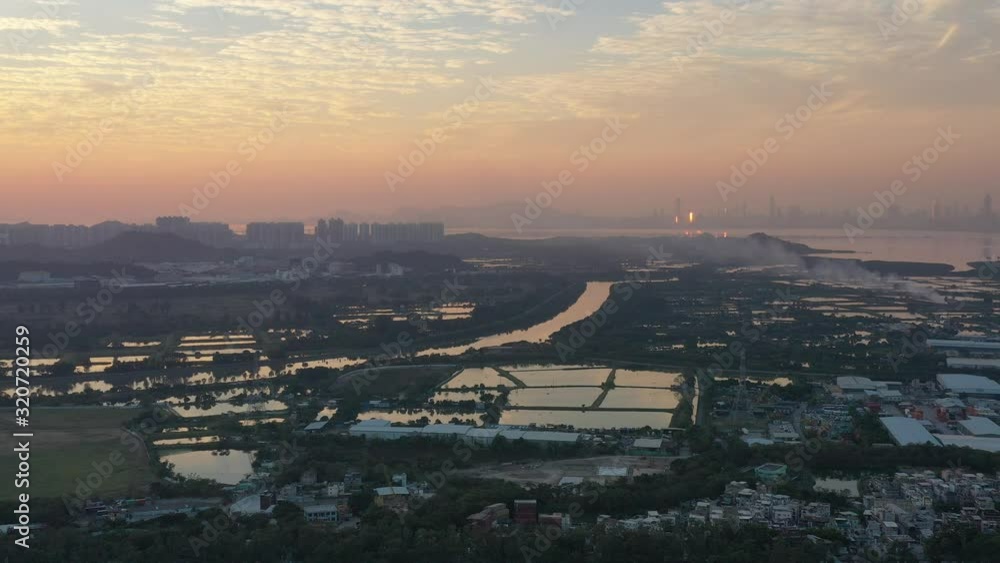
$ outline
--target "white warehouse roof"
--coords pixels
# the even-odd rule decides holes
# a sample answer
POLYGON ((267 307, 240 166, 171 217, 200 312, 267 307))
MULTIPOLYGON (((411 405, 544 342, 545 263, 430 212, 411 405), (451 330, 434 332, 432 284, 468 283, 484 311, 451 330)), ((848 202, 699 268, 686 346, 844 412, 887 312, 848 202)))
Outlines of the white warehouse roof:
POLYGON ((464 435, 468 438, 491 441, 497 437, 501 432, 501 430, 497 428, 473 428, 464 435))
POLYGON ((512 441, 524 438, 525 431, 522 430, 506 429, 500 432, 499 436, 511 441, 512 441))
POLYGON ((420 434, 429 435, 442 435, 463 436, 475 427, 466 425, 444 424, 435 424, 433 425, 425 426, 420 434))
POLYGON ((934 348, 948 348, 965 349, 988 350, 1000 350, 1000 342, 992 341, 955 340, 938 339, 927 339, 927 345, 934 348))
POLYGON ((580 440, 580 433, 559 432, 551 431, 525 431, 522 437, 525 441, 538 442, 561 443, 574 443, 580 440))
POLYGON ((1000 384, 988 378, 981 376, 965 374, 938 374, 937 379, 939 384, 948 391, 958 393, 984 395, 1000 395, 1000 384))
POLYGON ((901 417, 884 417, 879 419, 891 435, 893 440, 899 445, 903 446, 907 445, 924 444, 940 445, 940 442, 932 435, 927 430, 920 422, 911 418, 901 417))
POLYGON ((857 376, 841 376, 837 378, 837 386, 844 390, 874 390, 878 387, 871 379, 857 376))
POLYGON ((959 435, 943 435, 939 437, 944 446, 949 446, 968 447, 973 449, 990 452, 1000 452, 1000 438, 992 437, 965 436, 959 435))
POLYGON ((373 419, 364 420, 354 425, 355 428, 360 427, 366 428, 373 427, 386 427, 391 425, 391 422, 387 420, 373 418, 373 419))
POLYGON ((401 487, 396 486, 392 487, 381 487, 373 489, 378 496, 409 495, 409 490, 405 487, 401 487))
POLYGON ((468 425, 438 424, 421 427, 392 426, 389 421, 373 419, 352 426, 348 432, 353 436, 362 436, 375 439, 393 439, 416 434, 423 436, 443 438, 459 438, 484 444, 491 444, 499 435, 509 440, 523 439, 530 442, 545 443, 574 443, 580 440, 581 434, 568 432, 546 431, 529 431, 494 428, 476 428, 468 425))
POLYGON ((975 416, 977 417, 970 417, 966 420, 960 420, 958 423, 967 434, 975 436, 987 436, 1000 437, 1000 425, 998 425, 988 418, 975 416))
POLYGON ((984 369, 1000 369, 1000 359, 992 358, 954 358, 950 357, 946 359, 946 363, 949 368, 961 368, 984 369))
POLYGON ((633 442, 633 447, 639 449, 652 449, 657 450, 661 448, 663 442, 662 438, 638 438, 633 442))

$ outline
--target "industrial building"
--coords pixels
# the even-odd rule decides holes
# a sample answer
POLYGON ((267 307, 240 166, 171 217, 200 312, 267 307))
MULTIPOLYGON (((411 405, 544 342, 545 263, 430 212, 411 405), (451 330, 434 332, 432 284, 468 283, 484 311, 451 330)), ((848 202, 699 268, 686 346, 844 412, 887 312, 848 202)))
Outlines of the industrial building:
POLYGON ((905 417, 883 417, 880 420, 896 444, 901 446, 925 444, 940 445, 940 442, 918 421, 914 419, 905 417))
POLYGON ((886 402, 900 402, 903 398, 902 394, 897 388, 903 384, 897 381, 874 381, 866 377, 854 376, 841 376, 836 378, 837 386, 845 396, 863 400, 880 399, 886 402))
POLYGON ((963 433, 970 436, 987 437, 1000 437, 1000 426, 988 418, 976 416, 972 416, 964 420, 959 420, 958 425, 963 433))
POLYGON ((1000 384, 988 378, 981 376, 965 374, 938 374, 937 377, 938 384, 947 392, 963 395, 996 396, 1000 396, 1000 384))
POLYGON ((1000 451, 1000 438, 992 437, 969 436, 963 435, 940 435, 938 437, 943 446, 949 446, 966 447, 982 451, 995 453, 1000 451))
POLYGON ((995 370, 1000 369, 1000 359, 994 358, 964 358, 950 357, 946 359, 947 367, 958 369, 986 369, 995 370))
POLYGON ((309 432, 319 432, 323 430, 328 423, 328 421, 316 421, 309 424, 304 427, 304 431, 309 432))
POLYGON ((956 350, 981 352, 1000 353, 1000 342, 990 341, 960 340, 927 339, 927 345, 932 348, 944 350, 956 350))
POLYGON ((487 446, 493 443, 497 436, 501 434, 501 429, 497 428, 472 428, 462 437, 469 443, 481 446, 487 446))
POLYGON ((643 450, 658 451, 662 449, 663 442, 663 438, 638 438, 632 443, 632 448, 638 450, 643 450))
POLYGON ((872 391, 877 389, 875 382, 868 378, 857 376, 841 376, 836 378, 837 386, 845 392, 855 392, 872 391))
POLYGON ((419 434, 422 428, 416 427, 408 427, 392 426, 390 421, 377 419, 372 419, 360 422, 352 426, 349 430, 349 435, 357 437, 363 437, 367 439, 392 440, 419 434))
POLYGON ((519 440, 541 444, 571 444, 579 442, 582 434, 570 432, 538 431, 497 428, 478 428, 466 425, 446 424, 437 424, 420 427, 393 426, 389 420, 371 419, 354 424, 348 431, 351 436, 375 440, 390 440, 413 436, 418 436, 457 440, 461 439, 468 443, 480 446, 489 446, 499 437, 512 441, 519 440))

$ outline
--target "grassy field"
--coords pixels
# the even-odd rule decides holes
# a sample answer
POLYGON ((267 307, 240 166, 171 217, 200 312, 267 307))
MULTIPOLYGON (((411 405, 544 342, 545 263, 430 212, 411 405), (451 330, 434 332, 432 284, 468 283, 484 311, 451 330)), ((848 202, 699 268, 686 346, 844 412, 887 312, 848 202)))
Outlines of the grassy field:
POLYGON ((107 497, 145 494, 153 478, 145 448, 136 446, 136 441, 125 432, 121 424, 137 415, 137 410, 105 408, 32 408, 30 426, 27 430, 15 426, 13 409, 0 409, 0 487, 0 500, 13 500, 18 492, 29 492, 33 498, 59 498, 65 495, 73 495, 81 482, 96 486, 94 496, 107 497), (15 489, 14 484, 17 462, 13 449, 16 445, 11 433, 29 430, 35 434, 30 440, 30 489, 15 489), (101 476, 101 468, 109 476, 101 476))

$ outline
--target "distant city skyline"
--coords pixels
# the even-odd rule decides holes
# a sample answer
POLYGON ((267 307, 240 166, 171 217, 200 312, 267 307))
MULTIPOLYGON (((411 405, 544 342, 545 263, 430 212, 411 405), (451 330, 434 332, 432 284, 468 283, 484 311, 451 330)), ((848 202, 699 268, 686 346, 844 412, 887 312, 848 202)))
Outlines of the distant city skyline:
MULTIPOLYGON (((734 218, 743 217, 776 217, 792 215, 806 215, 830 217, 839 217, 858 213, 858 207, 813 208, 791 201, 782 201, 771 195, 766 200, 752 204, 745 200, 737 200, 724 204, 716 202, 705 207, 687 205, 686 201, 679 197, 665 200, 658 205, 646 206, 631 213, 615 214, 587 213, 576 210, 558 210, 559 214, 584 216, 605 220, 626 219, 655 216, 677 224, 689 223, 689 213, 693 213, 698 217, 734 218)), ((368 213, 345 210, 298 216, 263 216, 250 219, 212 220, 181 216, 175 217, 195 223, 216 223, 236 227, 244 227, 251 223, 263 223, 302 222, 310 227, 337 216, 343 221, 358 223, 391 222, 409 222, 417 216, 437 219, 436 214, 446 215, 449 211, 490 209, 494 207, 516 209, 525 202, 505 201, 490 205, 442 207, 413 207, 396 209, 386 213, 368 213)), ((925 216, 932 222, 951 217, 995 217, 992 202, 992 193, 986 192, 979 199, 969 201, 941 197, 928 200, 924 205, 916 205, 914 200, 907 200, 893 205, 887 212, 889 216, 925 216)), ((105 222, 120 221, 126 223, 157 223, 171 216, 159 215, 131 220, 111 216, 95 222, 46 223, 26 218, 6 218, 0 215, 0 225, 21 223, 77 225, 90 226, 105 222)))

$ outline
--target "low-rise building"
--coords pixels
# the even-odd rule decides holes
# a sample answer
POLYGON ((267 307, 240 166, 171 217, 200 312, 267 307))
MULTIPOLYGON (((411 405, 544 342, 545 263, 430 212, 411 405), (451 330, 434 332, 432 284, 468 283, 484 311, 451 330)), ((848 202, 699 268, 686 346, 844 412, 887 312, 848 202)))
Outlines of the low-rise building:
POLYGON ((304 512, 305 517, 308 522, 335 522, 339 520, 339 508, 337 504, 333 503, 324 503, 322 504, 308 505, 302 507, 304 512))

